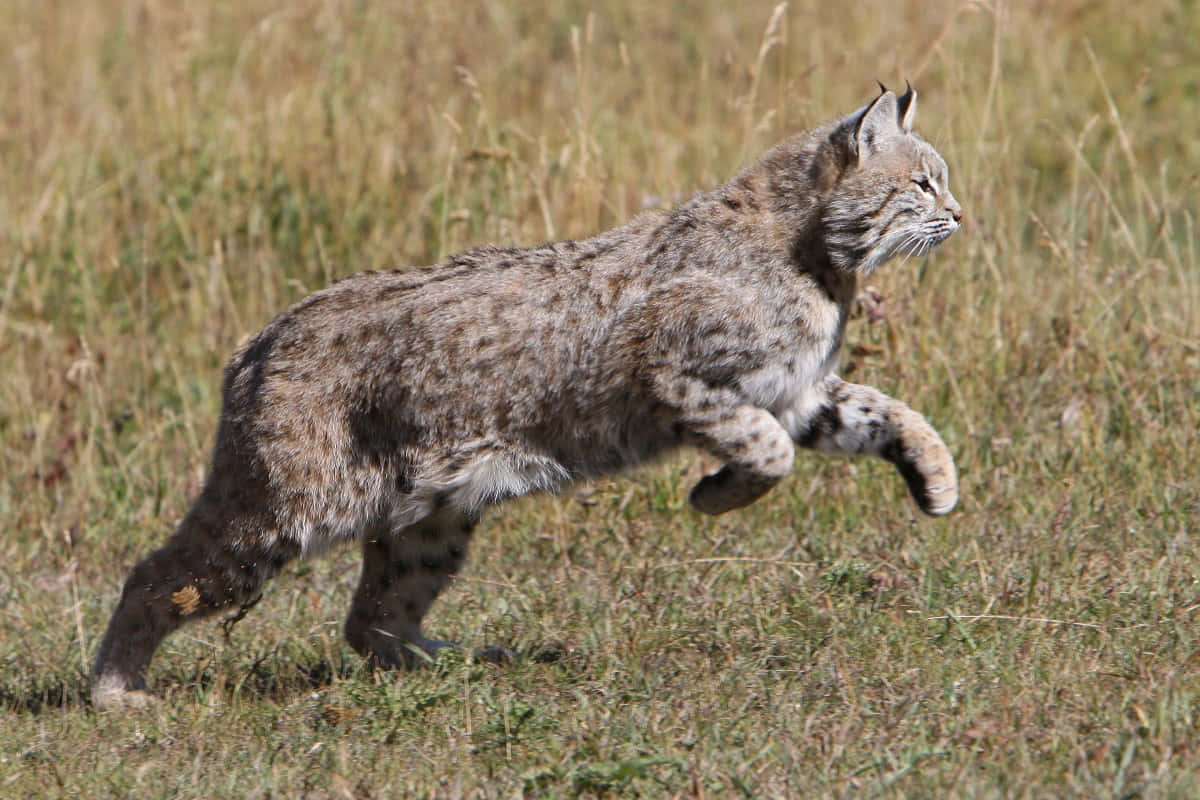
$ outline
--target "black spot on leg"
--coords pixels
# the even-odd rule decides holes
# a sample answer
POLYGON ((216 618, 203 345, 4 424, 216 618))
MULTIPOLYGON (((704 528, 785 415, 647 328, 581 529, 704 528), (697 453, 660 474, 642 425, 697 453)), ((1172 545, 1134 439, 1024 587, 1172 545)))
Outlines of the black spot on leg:
POLYGON ((893 441, 880 450, 880 455, 886 460, 894 464, 906 483, 914 499, 922 510, 928 513, 930 508, 929 499, 927 493, 927 482, 925 476, 921 474, 915 462, 907 458, 899 442, 893 441))
POLYGON ((836 405, 824 405, 812 418, 807 429, 797 437, 797 444, 804 447, 813 447, 821 437, 830 437, 836 434, 842 427, 842 422, 836 405))
POLYGON ((725 423, 737 416, 738 412, 736 408, 726 407, 719 414, 716 420, 719 423, 725 423))

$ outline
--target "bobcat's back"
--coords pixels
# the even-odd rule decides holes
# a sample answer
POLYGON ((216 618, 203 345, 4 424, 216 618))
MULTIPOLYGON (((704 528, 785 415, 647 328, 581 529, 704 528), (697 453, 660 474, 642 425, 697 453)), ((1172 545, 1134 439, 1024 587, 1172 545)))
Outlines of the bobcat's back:
POLYGON ((425 517, 438 496, 466 509, 634 465, 687 440, 674 407, 657 396, 662 374, 699 370, 707 381, 748 391, 761 405, 787 407, 800 387, 813 384, 829 369, 839 340, 844 300, 792 270, 785 237, 757 237, 753 253, 737 252, 738 227, 761 226, 769 209, 731 206, 718 197, 702 195, 672 214, 652 214, 590 240, 549 244, 529 249, 480 248, 428 269, 356 274, 318 292, 280 315, 235 355, 226 369, 225 406, 217 450, 253 451, 268 465, 267 482, 292 487, 294 518, 286 527, 301 531, 302 548, 355 535, 370 514, 386 514, 394 525, 425 517), (342 525, 317 529, 302 519, 309 510, 339 508, 342 525))

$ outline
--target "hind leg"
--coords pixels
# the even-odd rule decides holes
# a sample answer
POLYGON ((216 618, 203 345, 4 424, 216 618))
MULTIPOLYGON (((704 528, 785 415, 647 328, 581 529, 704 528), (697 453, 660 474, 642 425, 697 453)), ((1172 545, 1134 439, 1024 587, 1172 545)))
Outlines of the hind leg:
POLYGON ((364 540, 362 574, 345 627, 345 636, 350 645, 373 665, 388 668, 410 668, 421 661, 420 651, 430 655, 449 643, 424 638, 420 624, 433 601, 460 568, 477 519, 445 505, 425 519, 401 530, 373 535, 364 540))
POLYGON ((277 574, 284 564, 299 553, 297 548, 265 535, 253 519, 228 514, 203 494, 165 545, 142 560, 133 568, 100 646, 93 670, 92 698, 95 706, 148 705, 155 699, 146 689, 145 675, 156 648, 167 635, 185 623, 253 601, 265 581, 277 574))

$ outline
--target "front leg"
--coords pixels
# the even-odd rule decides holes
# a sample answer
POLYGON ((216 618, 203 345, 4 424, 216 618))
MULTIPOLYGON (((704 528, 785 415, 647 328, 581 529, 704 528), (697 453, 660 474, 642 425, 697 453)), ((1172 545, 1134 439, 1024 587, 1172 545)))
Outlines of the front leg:
POLYGON ((727 463, 722 469, 701 479, 689 494, 689 502, 692 507, 704 513, 715 515, 746 506, 758 499, 791 472, 794 458, 794 447, 788 434, 773 415, 763 409, 745 405, 740 405, 728 409, 709 422, 692 425, 690 432, 699 445, 727 463))
POLYGON ((656 376, 653 385, 660 402, 671 410, 672 422, 677 425, 685 441, 707 451, 725 463, 722 469, 701 479, 691 491, 688 501, 693 508, 704 513, 715 515, 746 506, 758 499, 790 473, 794 458, 794 446, 788 433, 769 411, 744 403, 740 395, 728 388, 715 387, 696 377, 674 374, 656 376))
POLYGON ((871 387, 846 382, 835 376, 829 376, 814 388, 814 392, 782 418, 797 445, 829 453, 838 453, 852 456, 862 454, 878 456, 893 463, 907 482, 910 491, 921 510, 930 515, 944 515, 954 508, 958 498, 955 464, 944 442, 923 416, 905 404, 871 387))

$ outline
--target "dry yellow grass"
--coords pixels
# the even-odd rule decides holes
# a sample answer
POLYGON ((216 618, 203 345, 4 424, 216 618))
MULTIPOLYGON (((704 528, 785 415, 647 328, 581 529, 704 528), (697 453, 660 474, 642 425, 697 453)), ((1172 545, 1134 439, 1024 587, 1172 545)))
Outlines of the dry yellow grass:
POLYGON ((1200 35, 1195 3, 888 2, 793 2, 773 21, 774 3, 596 4, 548 9, 532 3, 214 2, 11 0, 0 9, 0 215, 0 708, 0 796, 325 797, 661 796, 700 797, 1194 797, 1200 794, 1200 567, 1194 536, 1200 514, 1200 288, 1195 200, 1200 162, 1200 92, 1193 48, 1200 35), (363 673, 337 631, 356 576, 353 552, 290 569, 227 639, 211 624, 170 639, 151 677, 168 702, 145 715, 95 715, 85 700, 87 662, 130 562, 165 536, 199 484, 218 410, 219 368, 237 341, 288 303, 344 272, 429 262, 467 246, 585 235, 723 180, 774 140, 869 100, 876 78, 921 90, 920 130, 945 154, 970 224, 933 257, 888 268, 871 280, 884 303, 850 328, 849 370, 925 411, 946 436, 963 472, 962 509, 945 521, 916 520, 898 479, 882 465, 798 459, 795 477, 751 510, 710 521, 684 510, 683 491, 703 466, 692 454, 590 493, 522 501, 486 519, 466 575, 435 612, 434 627, 470 642, 561 643, 558 661, 494 669, 449 656, 432 669, 400 678, 363 673))

